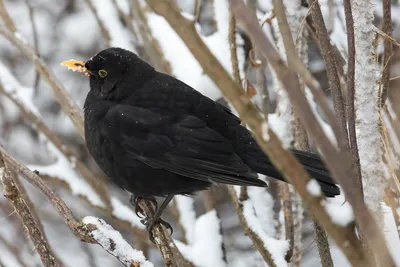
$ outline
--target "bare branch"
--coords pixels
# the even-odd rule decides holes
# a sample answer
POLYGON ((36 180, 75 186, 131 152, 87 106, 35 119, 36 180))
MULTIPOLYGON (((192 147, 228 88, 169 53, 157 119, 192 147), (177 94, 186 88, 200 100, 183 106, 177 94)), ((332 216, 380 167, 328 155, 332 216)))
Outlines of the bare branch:
POLYGON ((13 174, 9 168, 8 163, 3 161, 2 153, 0 153, 0 166, 3 165, 5 169, 2 177, 1 178, 3 187, 4 195, 13 206, 15 210, 19 216, 28 234, 34 245, 35 249, 39 255, 44 266, 49 267, 56 267, 60 266, 54 256, 46 239, 36 223, 36 222, 29 208, 21 194, 20 191, 15 184, 13 174))
POLYGON ((61 107, 65 113, 71 120, 76 128, 80 136, 84 139, 83 117, 81 111, 75 103, 71 98, 61 83, 57 79, 45 63, 42 58, 38 57, 34 50, 31 46, 21 39, 15 34, 9 30, 4 27, 0 27, 0 33, 16 46, 35 66, 37 70, 43 77, 50 86, 53 91, 55 98, 57 102, 61 107))
MULTIPOLYGON (((29 17, 31 25, 32 30, 33 40, 34 49, 36 53, 38 56, 40 55, 39 50, 38 36, 36 24, 34 20, 34 11, 31 5, 28 0, 24 0, 25 3, 28 8, 29 12, 29 17)), ((40 79, 40 73, 37 71, 36 70, 35 77, 33 85, 33 87, 37 92, 37 87, 39 83, 40 79)))
POLYGON ((348 52, 347 82, 347 99, 346 112, 348 125, 349 141, 350 149, 352 157, 353 165, 355 169, 356 173, 356 179, 361 193, 363 194, 362 186, 362 182, 360 162, 356 133, 355 118, 355 108, 354 104, 355 94, 355 56, 356 52, 355 49, 354 28, 354 24, 350 0, 344 0, 344 4, 346 25, 347 32, 348 52))
POLYGON ((320 7, 319 3, 313 4, 314 0, 308 0, 309 5, 312 6, 311 10, 311 14, 316 28, 316 32, 318 37, 322 56, 324 60, 329 83, 332 94, 336 118, 337 118, 339 123, 340 127, 341 134, 343 139, 338 141, 341 147, 345 149, 349 149, 349 146, 345 112, 344 103, 341 90, 341 86, 338 74, 334 60, 335 59, 334 52, 330 43, 330 39, 325 24, 320 7))
POLYGON ((232 64, 233 76, 234 80, 240 85, 241 83, 239 67, 238 60, 237 52, 236 37, 236 21, 233 13, 231 12, 230 11, 229 20, 229 33, 228 38, 230 46, 231 64, 232 64))
POLYGON ((9 15, 6 9, 4 4, 4 0, 0 0, 0 16, 3 20, 7 28, 9 28, 12 32, 16 32, 17 30, 15 25, 13 21, 9 15))
POLYGON ((327 242, 328 238, 325 231, 322 227, 318 222, 317 220, 312 220, 314 221, 315 235, 317 245, 319 254, 321 261, 321 266, 326 267, 334 267, 333 263, 330 250, 329 243, 327 242))
MULTIPOLYGON (((387 98, 389 87, 391 67, 390 61, 392 57, 393 53, 392 41, 385 38, 384 45, 384 51, 383 64, 384 68, 382 72, 381 83, 381 87, 382 87, 380 99, 381 101, 380 105, 383 106, 387 98)), ((383 0, 382 3, 383 10, 383 14, 382 31, 386 34, 391 37, 393 29, 392 27, 391 4, 392 4, 390 0, 383 0)))
POLYGON ((107 28, 105 27, 103 22, 100 18, 95 7, 92 2, 92 0, 84 0, 84 1, 91 11, 95 18, 98 25, 99 25, 101 34, 106 42, 107 46, 111 46, 111 38, 107 28))
POLYGON ((285 257, 286 261, 290 262, 294 252, 294 222, 292 204, 290 192, 288 183, 283 182, 279 182, 280 195, 282 202, 282 208, 284 216, 285 232, 285 239, 290 241, 289 242, 289 249, 287 252, 285 257))
MULTIPOLYGON (((251 226, 247 220, 246 216, 244 215, 244 211, 243 202, 249 199, 242 199, 238 198, 237 193, 234 186, 228 186, 229 192, 233 201, 235 205, 236 211, 239 216, 240 222, 246 233, 251 239, 253 243, 256 248, 260 253, 263 258, 268 264, 271 267, 279 267, 275 261, 280 259, 276 259, 266 247, 263 240, 259 235, 251 226)), ((285 261, 284 259, 281 260, 285 261)))

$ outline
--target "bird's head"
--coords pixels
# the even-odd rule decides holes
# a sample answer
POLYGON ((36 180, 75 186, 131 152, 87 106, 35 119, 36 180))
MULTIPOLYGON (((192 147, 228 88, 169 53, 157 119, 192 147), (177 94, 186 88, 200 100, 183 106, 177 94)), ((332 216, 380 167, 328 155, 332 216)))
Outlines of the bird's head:
POLYGON ((90 88, 91 92, 102 98, 109 99, 118 99, 130 95, 135 87, 144 82, 144 81, 149 75, 153 75, 155 69, 142 60, 134 53, 121 48, 112 47, 101 51, 87 61, 70 60, 62 62, 61 65, 68 67, 69 69, 83 73, 90 77, 90 88))

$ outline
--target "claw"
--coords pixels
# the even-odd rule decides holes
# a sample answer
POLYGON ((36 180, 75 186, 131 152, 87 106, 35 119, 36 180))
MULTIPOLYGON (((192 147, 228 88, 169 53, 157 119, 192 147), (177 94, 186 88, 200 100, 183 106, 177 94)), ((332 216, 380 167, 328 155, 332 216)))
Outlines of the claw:
POLYGON ((135 214, 140 218, 144 218, 145 217, 145 213, 144 212, 141 208, 138 203, 139 200, 144 199, 150 201, 155 207, 156 210, 158 205, 158 204, 156 200, 153 198, 148 198, 137 196, 135 196, 131 195, 130 199, 130 203, 134 206, 135 210, 135 214))
POLYGON ((145 218, 141 220, 141 223, 145 225, 148 233, 149 235, 149 239, 154 243, 155 243, 154 234, 153 236, 152 231, 155 225, 158 223, 162 225, 169 231, 171 236, 173 232, 173 229, 171 225, 167 222, 163 220, 160 218, 145 218))

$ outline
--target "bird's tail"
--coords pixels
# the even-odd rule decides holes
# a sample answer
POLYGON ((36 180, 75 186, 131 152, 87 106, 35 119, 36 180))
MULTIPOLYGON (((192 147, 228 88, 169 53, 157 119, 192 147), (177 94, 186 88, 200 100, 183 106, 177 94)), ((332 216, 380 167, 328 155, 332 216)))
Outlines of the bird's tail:
MULTIPOLYGON (((292 152, 310 175, 312 178, 316 179, 320 186, 323 193, 328 197, 333 197, 340 194, 340 190, 338 186, 334 183, 330 173, 322 161, 317 155, 307 152, 296 150, 292 150, 292 152)), ((246 164, 256 172, 284 181, 282 174, 276 169, 264 154, 261 159, 257 157, 260 160, 253 160, 256 158, 252 157, 250 159, 246 160, 246 164)))

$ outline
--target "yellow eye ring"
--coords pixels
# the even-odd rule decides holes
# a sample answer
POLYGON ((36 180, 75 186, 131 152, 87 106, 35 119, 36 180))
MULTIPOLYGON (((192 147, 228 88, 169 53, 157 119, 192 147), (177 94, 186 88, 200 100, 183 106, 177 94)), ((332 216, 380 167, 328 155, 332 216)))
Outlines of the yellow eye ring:
POLYGON ((98 75, 102 78, 105 78, 107 75, 108 74, 107 71, 106 71, 103 69, 102 69, 98 71, 98 75))

